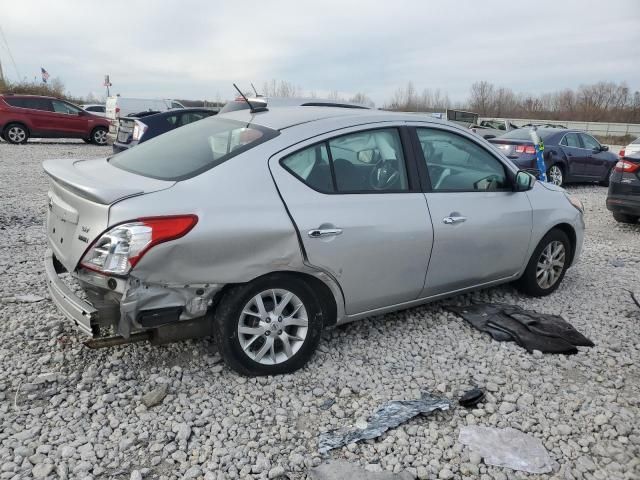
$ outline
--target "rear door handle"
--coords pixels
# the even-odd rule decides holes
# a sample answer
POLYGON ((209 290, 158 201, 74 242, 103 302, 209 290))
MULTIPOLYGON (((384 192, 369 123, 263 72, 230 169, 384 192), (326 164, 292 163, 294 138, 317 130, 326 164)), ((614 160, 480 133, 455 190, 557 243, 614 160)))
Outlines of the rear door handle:
POLYGON ((321 238, 331 236, 336 236, 342 234, 343 229, 337 228, 329 228, 327 229, 315 229, 308 231, 308 236, 311 238, 321 238))
POLYGON ((446 224, 453 224, 465 222, 467 219, 467 217, 461 216, 448 216, 443 219, 443 223, 446 224))

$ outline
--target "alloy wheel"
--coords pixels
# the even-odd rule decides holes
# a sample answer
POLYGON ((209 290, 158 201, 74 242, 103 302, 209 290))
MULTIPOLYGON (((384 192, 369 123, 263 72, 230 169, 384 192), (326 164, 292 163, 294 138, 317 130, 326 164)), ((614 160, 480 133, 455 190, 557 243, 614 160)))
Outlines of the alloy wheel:
POLYGON ((566 249, 562 242, 556 240, 549 243, 542 251, 538 260, 536 270, 536 280, 539 286, 544 289, 551 288, 558 280, 563 272, 566 260, 566 249))
POLYGON ((554 165, 550 167, 549 172, 549 180, 554 184, 558 186, 561 186, 563 182, 563 175, 562 171, 560 167, 556 165, 554 165))
POLYGON ((261 292, 248 301, 242 310, 237 329, 239 342, 242 350, 251 360, 264 365, 275 365, 285 362, 295 355, 305 342, 308 330, 308 319, 307 310, 300 298, 288 290, 280 289, 272 289, 261 292))
POLYGON ((107 140, 107 133, 105 130, 99 129, 94 132, 93 138, 96 144, 101 145, 102 145, 106 144, 107 140))
POLYGON ((11 126, 6 134, 7 138, 13 143, 20 143, 24 142, 26 138, 26 134, 25 130, 21 127, 17 126, 11 126))

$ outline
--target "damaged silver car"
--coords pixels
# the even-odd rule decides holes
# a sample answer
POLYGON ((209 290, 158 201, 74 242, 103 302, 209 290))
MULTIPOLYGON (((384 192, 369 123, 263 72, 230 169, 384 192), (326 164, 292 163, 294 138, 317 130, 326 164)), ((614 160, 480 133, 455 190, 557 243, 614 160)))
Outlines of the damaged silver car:
POLYGON ((245 375, 289 373, 305 364, 317 346, 323 328, 424 303, 450 295, 512 281, 526 293, 539 296, 554 292, 581 251, 584 227, 581 204, 559 187, 538 182, 529 174, 519 170, 497 149, 463 128, 425 115, 320 107, 286 107, 232 112, 191 124, 106 159, 80 161, 67 159, 43 162, 51 184, 48 196, 48 248, 45 264, 51 296, 60 309, 100 346, 145 339, 156 343, 213 335, 228 366, 245 375), (82 288, 74 290, 68 283, 68 273, 82 288))

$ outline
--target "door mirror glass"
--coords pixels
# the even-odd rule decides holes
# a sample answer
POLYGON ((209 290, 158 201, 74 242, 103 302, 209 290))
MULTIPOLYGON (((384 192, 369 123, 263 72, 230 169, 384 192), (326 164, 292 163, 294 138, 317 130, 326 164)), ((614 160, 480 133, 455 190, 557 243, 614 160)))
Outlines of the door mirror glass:
POLYGON ((518 192, 531 190, 536 180, 535 176, 525 171, 521 170, 517 172, 515 180, 515 191, 519 191, 518 192))

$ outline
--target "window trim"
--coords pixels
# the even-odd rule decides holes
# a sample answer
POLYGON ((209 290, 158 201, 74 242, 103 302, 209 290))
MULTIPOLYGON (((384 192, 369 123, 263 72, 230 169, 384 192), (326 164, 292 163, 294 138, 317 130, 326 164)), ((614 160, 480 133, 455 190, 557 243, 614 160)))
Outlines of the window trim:
POLYGON ((278 164, 286 171, 293 176, 308 188, 318 193, 326 195, 379 194, 415 193, 421 191, 418 173, 415 167, 415 157, 406 125, 393 124, 391 125, 376 126, 372 128, 368 125, 364 125, 366 128, 355 130, 325 138, 322 140, 308 144, 301 148, 294 151, 290 152, 278 159, 278 164), (390 130, 395 129, 398 133, 399 138, 405 165, 407 180, 408 184, 407 189, 397 190, 366 190, 338 191, 337 184, 331 151, 329 144, 332 140, 346 136, 370 131, 383 130, 390 130), (320 190, 310 185, 302 178, 287 166, 283 163, 286 159, 303 151, 323 144, 327 152, 334 191, 333 192, 320 190))
POLYGON ((429 124, 421 125, 411 124, 410 126, 416 161, 420 174, 421 181, 423 181, 423 193, 485 193, 514 192, 514 181, 516 172, 511 168, 496 154, 479 143, 475 139, 449 128, 443 128, 438 124, 429 124), (478 190, 441 189, 435 190, 432 184, 423 150, 419 140, 417 129, 427 129, 440 131, 455 135, 469 141, 484 151, 492 157, 501 165, 504 170, 506 179, 510 186, 501 189, 484 191, 478 190))
POLYGON ((596 138, 589 134, 584 132, 580 132, 579 131, 578 136, 582 144, 584 149, 590 151, 590 153, 593 149, 587 147, 582 137, 583 135, 589 137, 594 140, 599 147, 602 147, 602 145, 596 138))

